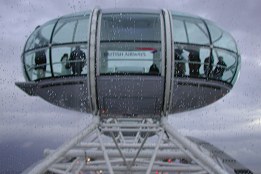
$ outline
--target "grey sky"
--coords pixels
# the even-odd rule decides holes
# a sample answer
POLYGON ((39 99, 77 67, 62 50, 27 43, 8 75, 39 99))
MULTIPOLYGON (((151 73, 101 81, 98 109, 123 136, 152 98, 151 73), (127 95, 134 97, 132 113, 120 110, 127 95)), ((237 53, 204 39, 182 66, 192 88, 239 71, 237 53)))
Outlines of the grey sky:
POLYGON ((29 140, 34 138, 41 137, 51 140, 58 137, 61 141, 70 138, 87 124, 91 117, 85 114, 59 108, 48 103, 39 98, 27 96, 26 94, 13 85, 15 81, 24 81, 20 56, 27 38, 36 26, 52 19, 66 14, 93 8, 97 6, 104 8, 125 7, 134 8, 138 7, 147 8, 166 8, 189 13, 203 17, 212 20, 219 26, 232 34, 237 42, 242 58, 242 62, 240 78, 231 92, 226 96, 217 102, 211 105, 201 109, 189 112, 174 115, 169 119, 180 131, 187 135, 197 137, 212 143, 229 154, 254 171, 261 173, 261 157, 259 148, 261 147, 261 94, 259 90, 261 89, 261 56, 261 45, 260 40, 261 24, 260 19, 261 13, 260 9, 261 5, 261 1, 257 0, 246 1, 244 0, 196 0, 184 0, 180 1, 168 0, 109 0, 83 1, 67 0, 61 1, 48 0, 44 1, 24 0, 16 0, 2 1, 0 3, 0 94, 0 145, 12 139, 27 139, 20 145, 24 148, 31 148, 34 142, 29 140))

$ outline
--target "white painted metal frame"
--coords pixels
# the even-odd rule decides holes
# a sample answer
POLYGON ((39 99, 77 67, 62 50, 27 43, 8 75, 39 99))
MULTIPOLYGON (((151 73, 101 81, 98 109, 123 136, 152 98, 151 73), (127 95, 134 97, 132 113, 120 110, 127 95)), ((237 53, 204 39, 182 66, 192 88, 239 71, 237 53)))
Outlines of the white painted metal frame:
POLYGON ((163 114, 164 116, 168 115, 167 111, 169 110, 169 106, 171 98, 171 92, 174 72, 173 73, 174 65, 173 58, 174 60, 173 51, 173 46, 171 24, 170 22, 171 20, 168 10, 164 9, 163 10, 164 19, 165 27, 165 42, 166 56, 165 54, 166 59, 165 62, 166 62, 165 66, 166 70, 165 79, 165 94, 164 99, 163 114))
POLYGON ((97 31, 97 27, 98 19, 99 9, 95 8, 92 13, 91 18, 90 30, 89 43, 89 59, 90 57, 89 64, 89 75, 86 77, 89 77, 89 79, 87 79, 89 83, 90 93, 92 108, 92 112, 95 116, 97 114, 98 110, 97 106, 96 87, 96 68, 95 70, 96 64, 96 53, 97 31))
POLYGON ((107 173, 111 174, 118 173, 144 173, 148 174, 158 172, 180 173, 181 174, 190 173, 201 174, 199 173, 224 174, 228 173, 222 164, 219 159, 215 158, 211 153, 202 147, 198 146, 188 139, 180 134, 167 123, 167 120, 164 116, 161 121, 157 120, 147 119, 123 118, 100 120, 98 116, 95 116, 91 124, 70 141, 66 143, 56 150, 45 150, 46 158, 32 169, 28 174, 40 174, 48 171, 50 172, 62 174, 91 172, 96 173, 107 173))

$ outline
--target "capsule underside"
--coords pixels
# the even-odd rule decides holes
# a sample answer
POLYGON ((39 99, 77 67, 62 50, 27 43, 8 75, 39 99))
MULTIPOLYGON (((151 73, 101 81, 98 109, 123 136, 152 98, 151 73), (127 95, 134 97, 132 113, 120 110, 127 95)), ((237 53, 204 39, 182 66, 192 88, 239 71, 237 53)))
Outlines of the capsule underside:
POLYGON ((27 81, 15 84, 30 95, 38 95, 49 102, 62 107, 105 116, 116 116, 120 115, 157 117, 164 115, 190 110, 202 107, 212 103, 227 94, 236 82, 240 68, 240 58, 235 41, 229 34, 218 27, 210 21, 198 17, 166 10, 116 9, 96 10, 88 11, 65 16, 55 19, 36 28, 27 41, 22 56, 25 77, 27 81))

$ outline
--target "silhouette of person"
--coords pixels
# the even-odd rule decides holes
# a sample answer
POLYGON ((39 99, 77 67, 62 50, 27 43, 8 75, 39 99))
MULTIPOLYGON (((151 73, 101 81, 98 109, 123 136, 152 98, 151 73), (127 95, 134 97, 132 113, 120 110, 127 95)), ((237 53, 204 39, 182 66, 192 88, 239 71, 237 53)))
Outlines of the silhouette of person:
POLYGON ((223 61, 223 57, 221 56, 218 57, 218 62, 215 69, 214 68, 213 74, 214 78, 219 79, 221 79, 225 70, 227 66, 225 62, 223 61))
POLYGON ((185 63, 180 61, 183 61, 183 57, 182 56, 183 50, 181 49, 175 49, 175 60, 179 61, 180 62, 176 62, 175 65, 175 75, 179 76, 180 77, 184 76, 185 74, 185 63))
POLYGON ((42 78, 46 77, 45 76, 46 68, 46 57, 45 50, 41 50, 36 52, 35 53, 35 69, 37 72, 37 79, 42 78))
POLYGON ((84 52, 80 49, 80 46, 76 46, 76 49, 75 50, 71 52, 70 57, 70 65, 72 68, 73 75, 78 74, 76 75, 80 75, 85 64, 86 56, 84 52))
POLYGON ((154 63, 150 66, 149 73, 152 74, 159 74, 159 70, 156 64, 154 63))
POLYGON ((62 56, 61 60, 60 60, 62 65, 61 70, 61 75, 68 75, 72 72, 71 71, 70 67, 71 68, 69 61, 69 57, 67 53, 66 53, 62 56))
POLYGON ((204 71, 205 77, 206 77, 210 76, 213 66, 213 61, 212 56, 210 56, 206 58, 204 62, 204 71))
POLYGON ((199 75, 199 70, 201 65, 200 64, 199 52, 197 51, 191 51, 189 54, 189 62, 190 76, 194 77, 198 77, 199 75))

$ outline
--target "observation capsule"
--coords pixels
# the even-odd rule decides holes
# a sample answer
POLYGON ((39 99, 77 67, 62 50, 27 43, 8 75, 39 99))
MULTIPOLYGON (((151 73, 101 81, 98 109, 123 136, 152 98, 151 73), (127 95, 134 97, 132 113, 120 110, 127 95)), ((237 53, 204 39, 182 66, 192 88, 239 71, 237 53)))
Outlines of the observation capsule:
POLYGON ((96 114, 106 117, 111 116, 156 117, 190 110, 202 107, 212 103, 224 96, 231 90, 237 79, 240 67, 240 56, 235 42, 231 35, 220 28, 210 21, 199 17, 164 9, 160 10, 136 9, 95 9, 87 11, 64 16, 50 21, 36 28, 26 42, 22 56, 22 60, 26 82, 19 82, 15 84, 30 95, 39 96, 49 102, 62 107, 79 111, 96 114))

